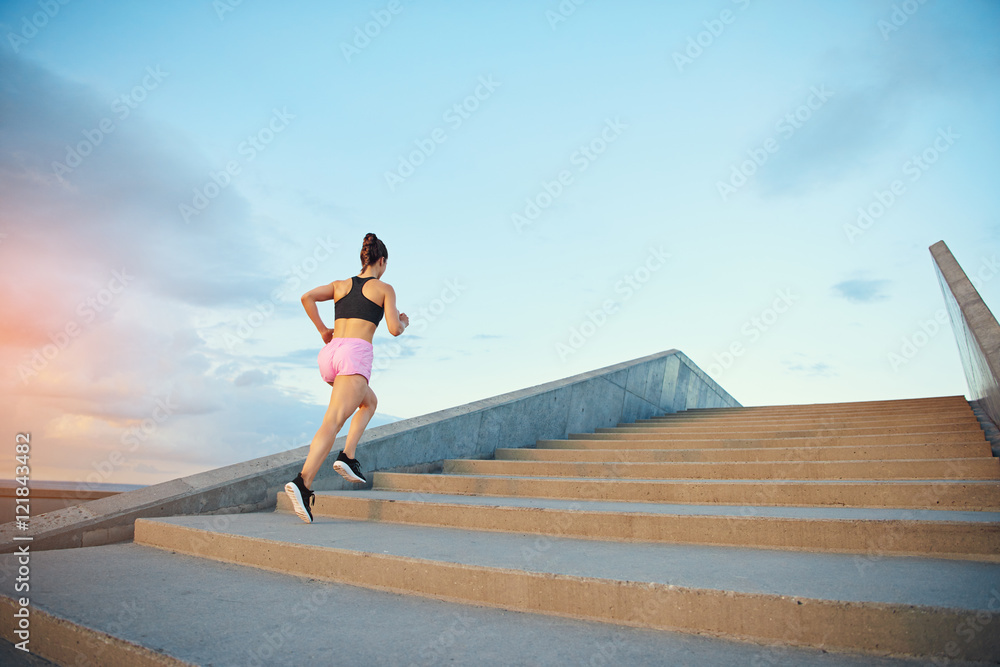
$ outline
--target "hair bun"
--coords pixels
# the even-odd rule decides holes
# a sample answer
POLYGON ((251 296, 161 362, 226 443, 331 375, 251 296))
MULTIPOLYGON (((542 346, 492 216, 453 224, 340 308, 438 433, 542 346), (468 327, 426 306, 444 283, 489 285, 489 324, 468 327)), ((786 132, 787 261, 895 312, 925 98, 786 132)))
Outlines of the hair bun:
POLYGON ((372 233, 367 233, 364 238, 361 251, 361 260, 363 268, 375 263, 380 259, 388 257, 387 249, 382 241, 377 238, 376 234, 372 233))

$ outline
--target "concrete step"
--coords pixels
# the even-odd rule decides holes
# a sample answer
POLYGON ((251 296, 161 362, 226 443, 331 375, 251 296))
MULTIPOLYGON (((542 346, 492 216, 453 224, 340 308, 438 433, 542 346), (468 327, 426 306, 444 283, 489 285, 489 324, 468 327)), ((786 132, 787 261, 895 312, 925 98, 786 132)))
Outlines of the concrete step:
POLYGON ((826 414, 834 412, 856 411, 889 412, 948 410, 957 410, 969 407, 969 403, 964 396, 936 396, 928 398, 906 398, 883 401, 851 401, 843 403, 806 403, 782 405, 753 405, 734 408, 698 408, 690 410, 684 410, 675 414, 752 413, 793 413, 826 414))
POLYGON ((809 427, 793 426, 786 428, 777 428, 771 425, 761 426, 737 426, 722 428, 715 426, 683 426, 679 427, 647 426, 631 426, 607 428, 597 428, 594 433, 603 434, 635 434, 666 435, 711 438, 731 437, 735 435, 750 435, 763 438, 798 437, 829 437, 865 435, 874 436, 912 434, 961 433, 974 434, 985 439, 985 435, 978 423, 970 422, 966 424, 942 426, 936 425, 914 425, 866 427, 835 426, 821 427, 809 427))
MULTIPOLYGON (((6 640, 0 637, 0 665, 17 665, 20 667, 58 667, 57 663, 52 662, 31 653, 26 653, 16 647, 14 643, 6 640)), ((0 607, 3 603, 2 594, 0 594, 0 607)))
POLYGON ((654 503, 790 506, 825 506, 1000 511, 1000 482, 935 480, 919 481, 879 481, 727 480, 614 480, 544 477, 499 477, 479 475, 427 475, 404 473, 374 472, 373 477, 374 488, 379 490, 511 497, 509 496, 654 503))
POLYGON ((686 415, 715 415, 792 416, 809 415, 817 417, 832 415, 863 414, 911 414, 953 412, 958 413, 971 408, 964 397, 955 397, 944 401, 937 399, 924 403, 909 401, 895 402, 891 401, 866 403, 812 404, 776 406, 759 406, 700 408, 681 411, 673 414, 686 415))
POLYGON ((928 405, 878 405, 858 406, 814 405, 783 407, 740 407, 686 410, 654 416, 656 418, 669 419, 688 416, 698 418, 722 417, 761 418, 769 416, 773 418, 831 418, 857 416, 868 416, 872 417, 905 415, 917 417, 931 415, 965 415, 972 408, 964 398, 957 403, 928 405))
POLYGON ((879 408, 856 410, 826 410, 822 408, 794 410, 764 410, 754 411, 738 408, 723 408, 713 411, 697 409, 659 415, 650 415, 648 419, 669 423, 673 421, 694 421, 707 420, 730 421, 788 421, 811 420, 822 422, 828 422, 853 419, 876 421, 883 419, 940 419, 948 421, 967 418, 971 412, 971 407, 967 404, 963 406, 925 409, 921 408, 904 409, 900 408, 879 408))
POLYGON ((730 434, 717 438, 704 438, 677 437, 669 434, 620 433, 572 433, 564 440, 537 440, 536 448, 629 448, 676 449, 753 447, 814 447, 892 445, 967 444, 987 443, 983 434, 967 433, 943 433, 865 436, 795 437, 749 437, 730 434))
POLYGON ((232 514, 226 524, 206 522, 206 516, 137 520, 135 538, 138 544, 307 577, 347 582, 360 586, 511 609, 648 627, 847 650, 944 657, 946 649, 960 650, 962 659, 990 660, 1000 656, 1000 633, 978 632, 959 645, 957 629, 977 614, 990 614, 992 600, 1000 601, 1000 568, 999 564, 939 559, 882 557, 861 568, 851 555, 663 544, 623 543, 392 524, 322 519, 308 525, 285 513, 232 514))
POLYGON ((901 410, 872 411, 813 414, 806 412, 781 414, 783 413, 743 413, 736 411, 729 413, 724 412, 708 414, 685 412, 651 416, 637 423, 645 424, 706 423, 784 423, 807 422, 827 424, 834 423, 867 422, 875 424, 883 422, 903 421, 932 422, 937 421, 947 423, 966 421, 974 414, 970 408, 962 409, 936 410, 932 411, 920 410, 905 411, 901 410))
POLYGON ((895 445, 808 447, 711 448, 689 449, 589 449, 525 448, 504 448, 495 450, 496 460, 571 461, 614 461, 644 463, 656 462, 791 461, 882 460, 902 459, 965 458, 987 458, 992 455, 989 443, 941 445, 895 445))
MULTIPOLYGON (((19 651, 0 652, 0 664, 101 666, 182 665, 262 667, 268 665, 388 665, 431 667, 444 664, 501 667, 512 665, 686 665, 796 667, 917 667, 927 660, 885 657, 788 646, 773 646, 627 625, 597 622, 407 595, 331 581, 324 573, 303 576, 203 558, 130 543, 40 552, 31 554, 31 648, 51 655, 50 662, 26 656, 19 651)), ((0 623, 4 632, 13 626, 10 599, 0 595, 0 623)), ((15 554, 0 555, 0 568, 11 582, 18 567, 15 554)), ((368 572, 377 558, 359 564, 358 572, 368 572)), ((441 598, 455 597, 446 590, 441 598)))
MULTIPOLYGON (((845 508, 744 507, 697 505, 644 504, 531 498, 511 498, 374 491, 319 491, 313 511, 315 516, 357 520, 620 541, 638 541, 855 553, 861 558, 872 559, 887 555, 916 555, 1000 562, 1000 513, 927 510, 880 510, 845 508)), ((278 494, 277 511, 291 512, 291 506, 285 494, 278 494)))
POLYGON ((722 426, 727 427, 754 426, 782 426, 866 426, 870 427, 902 425, 933 425, 974 424, 981 427, 974 414, 955 416, 950 413, 939 417, 925 416, 910 417, 906 416, 894 417, 846 417, 828 418, 802 417, 777 419, 773 418, 707 417, 700 418, 672 415, 619 423, 617 427, 669 427, 692 426, 722 426))
POLYGON ((504 460, 445 460, 442 471, 447 474, 474 475, 594 478, 617 479, 751 479, 838 480, 842 479, 865 480, 918 480, 925 479, 974 480, 1000 480, 1000 460, 992 458, 967 459, 954 459, 838 461, 722 462, 686 462, 640 463, 612 460, 601 462, 524 461, 504 460))

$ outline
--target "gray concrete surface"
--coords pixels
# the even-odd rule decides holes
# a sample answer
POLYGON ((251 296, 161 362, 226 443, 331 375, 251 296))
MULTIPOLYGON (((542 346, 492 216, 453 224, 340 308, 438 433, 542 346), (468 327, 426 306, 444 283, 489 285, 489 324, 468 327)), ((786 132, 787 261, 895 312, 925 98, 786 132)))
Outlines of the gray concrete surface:
POLYGON ((986 511, 1000 511, 1000 482, 969 480, 785 480, 691 479, 617 480, 586 478, 518 477, 479 475, 428 475, 379 472, 374 475, 375 489, 419 493, 440 493, 557 498, 655 503, 685 503, 696 504, 884 507, 986 511))
MULTIPOLYGON (((98 484, 36 480, 32 479, 30 483, 30 516, 40 515, 44 513, 78 505, 82 503, 139 488, 144 485, 98 484)), ((15 503, 17 484, 12 480, 0 480, 0 524, 15 521, 15 503)))
POLYGON ((665 461, 807 461, 923 459, 948 458, 976 458, 991 455, 990 446, 986 443, 951 445, 901 445, 806 447, 731 448, 695 449, 615 449, 611 447, 603 450, 583 449, 526 448, 516 449, 498 448, 494 454, 497 460, 653 462, 665 461))
POLYGON ((986 438, 990 445, 993 456, 1000 457, 1000 427, 997 426, 981 406, 979 401, 971 401, 970 405, 976 418, 983 430, 986 438))
MULTIPOLYGON (((365 470, 428 470, 448 458, 485 458, 498 447, 521 447, 531 445, 539 438, 561 438, 574 431, 591 431, 595 428, 695 407, 736 406, 737 402, 678 350, 671 350, 461 406, 370 429, 361 440, 357 455, 365 470)), ((97 545, 131 539, 136 517, 216 513, 222 511, 253 511, 274 507, 275 495, 299 470, 309 450, 307 446, 162 483, 69 508, 32 517, 30 531, 18 532, 12 522, 0 526, 0 553, 15 550, 14 535, 33 535, 33 550, 97 545)), ((350 486, 326 464, 314 482, 314 490, 346 488, 350 486)), ((344 446, 343 438, 337 440, 333 452, 344 446)))
POLYGON ((29 652, 27 653, 16 648, 13 643, 0 638, 0 665, 8 666, 31 667, 57 667, 56 664, 29 652))
POLYGON ((845 436, 762 438, 755 434, 746 435, 735 433, 716 439, 678 437, 667 434, 623 433, 572 433, 564 440, 541 439, 536 442, 537 447, 549 446, 580 447, 586 446, 608 448, 606 442, 635 442, 634 447, 666 448, 747 447, 811 447, 904 444, 937 444, 986 443, 983 432, 968 431, 957 433, 946 432, 936 433, 845 436), (606 441, 597 445, 574 442, 566 443, 566 439, 578 441, 606 441))
POLYGON ((753 517, 795 518, 800 519, 895 521, 937 521, 983 523, 1000 523, 1000 512, 975 512, 952 510, 883 509, 838 507, 741 506, 612 502, 560 499, 435 494, 431 496, 402 492, 368 490, 363 492, 341 491, 318 492, 318 497, 333 499, 359 497, 397 502, 414 501, 444 503, 490 507, 529 507, 600 512, 753 517))
POLYGON ((691 438, 720 438, 735 434, 774 439, 783 438, 810 438, 856 436, 909 435, 929 435, 941 433, 967 433, 982 437, 983 433, 981 428, 976 422, 962 425, 922 425, 914 426, 853 428, 832 426, 804 429, 800 427, 792 427, 784 429, 739 426, 683 427, 663 427, 631 426, 612 428, 597 428, 594 433, 603 434, 615 433, 628 434, 644 434, 654 438, 663 435, 691 438))
MULTIPOLYGON (((491 666, 524 665, 663 665, 701 667, 910 667, 932 664, 926 661, 747 643, 695 635, 643 629, 439 601, 372 590, 200 559, 131 544, 121 544, 67 551, 50 551, 34 555, 33 599, 38 606, 81 625, 106 628, 115 624, 117 637, 157 648, 162 652, 197 665, 231 666, 335 664, 404 666, 471 665, 491 666)), ((0 572, 9 571, 10 555, 0 556, 0 572)), ((89 656, 81 656, 94 664, 108 664, 89 656)))
POLYGON ((859 559, 852 555, 668 544, 618 543, 566 538, 545 538, 540 544, 538 536, 517 534, 351 521, 318 517, 313 524, 305 524, 292 514, 278 511, 233 516, 223 525, 203 517, 172 517, 145 521, 210 530, 218 534, 242 535, 250 538, 479 566, 602 579, 659 583, 684 587, 829 600, 890 603, 986 611, 993 589, 1000 591, 1000 564, 924 558, 881 556, 859 567, 859 559))
POLYGON ((1000 325, 944 242, 940 241, 929 247, 931 252, 962 362, 971 399, 978 401, 994 423, 1000 423, 1000 325))
POLYGON ((962 479, 1000 480, 1000 461, 994 458, 979 458, 877 461, 860 461, 676 462, 625 462, 612 459, 604 462, 450 459, 445 461, 443 470, 445 474, 565 477, 605 479, 759 479, 766 480, 789 479, 807 480, 860 479, 882 480, 897 479, 936 479, 945 474, 962 479))
POLYGON ((774 404, 755 406, 742 406, 734 410, 721 408, 698 408, 693 411, 706 414, 721 412, 760 415, 812 412, 818 414, 842 414, 846 412, 865 412, 894 411, 900 408, 907 410, 935 410, 943 405, 950 407, 965 402, 964 396, 959 395, 951 396, 934 396, 928 397, 862 401, 850 401, 834 403, 814 403, 774 404))
MULTIPOLYGON (((362 493, 319 492, 312 514, 331 518, 492 531, 502 531, 625 542, 648 542, 860 554, 865 557, 873 555, 902 555, 1000 562, 1000 513, 987 513, 982 519, 971 512, 915 511, 912 519, 906 511, 851 510, 847 508, 771 508, 718 506, 718 512, 709 506, 695 506, 514 498, 495 498, 493 503, 484 497, 429 494, 420 495, 371 491, 362 493)), ((278 497, 278 510, 292 512, 291 504, 283 494, 278 497)))
MULTIPOLYGON (((717 549, 713 559, 709 549, 633 543, 628 545, 527 535, 432 529, 354 522, 355 532, 341 521, 316 545, 308 531, 295 541, 276 539, 289 525, 273 526, 269 537, 242 535, 219 526, 201 530, 166 520, 146 519, 137 522, 136 538, 143 544, 223 561, 386 590, 516 610, 670 630, 705 632, 772 642, 922 656, 962 655, 965 659, 996 660, 1000 654, 1000 634, 974 632, 968 643, 958 644, 959 630, 969 617, 992 617, 1000 599, 997 577, 1000 564, 965 568, 981 564, 920 558, 900 559, 875 554, 870 558, 841 558, 839 571, 830 571, 831 560, 816 558, 811 569, 801 557, 829 555, 777 551, 785 567, 761 571, 746 549, 717 549), (871 586, 858 601, 841 594, 845 577, 858 577, 878 567, 878 596, 903 596, 911 601, 873 600, 871 586), (701 564, 705 581, 726 580, 727 588, 701 587, 676 579, 675 568, 687 577, 701 564), (780 589, 791 575, 803 591, 784 593, 780 589), (825 582, 805 583, 824 579, 833 598, 815 597, 825 582), (896 562, 906 562, 897 578, 888 573, 896 562), (962 607, 963 589, 975 608, 962 607), (449 533, 447 540, 434 540, 434 534, 449 533), (603 570, 612 577, 597 576, 603 570)), ((318 524, 306 525, 288 516, 298 527, 315 529, 318 524)))

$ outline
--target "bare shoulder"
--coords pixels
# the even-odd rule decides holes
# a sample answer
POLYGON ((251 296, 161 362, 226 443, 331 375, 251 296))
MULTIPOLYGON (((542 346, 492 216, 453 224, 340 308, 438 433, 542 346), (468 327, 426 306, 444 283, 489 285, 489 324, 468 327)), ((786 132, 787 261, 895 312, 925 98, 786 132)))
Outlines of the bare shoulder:
POLYGON ((391 285, 376 278, 369 281, 363 286, 362 291, 365 297, 377 305, 384 307, 387 299, 391 300, 395 298, 395 294, 391 285))
POLYGON ((333 289, 334 300, 338 300, 347 295, 352 290, 352 278, 347 278, 349 279, 337 280, 330 283, 333 289))

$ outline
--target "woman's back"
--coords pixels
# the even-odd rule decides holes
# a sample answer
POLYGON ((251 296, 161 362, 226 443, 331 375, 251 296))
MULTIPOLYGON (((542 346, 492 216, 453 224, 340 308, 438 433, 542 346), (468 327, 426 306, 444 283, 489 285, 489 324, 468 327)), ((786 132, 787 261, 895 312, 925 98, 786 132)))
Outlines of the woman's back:
POLYGON ((334 291, 335 324, 333 338, 360 338, 371 342, 378 325, 384 315, 385 288, 386 284, 373 276, 366 277, 354 276, 345 280, 335 281, 334 291))

